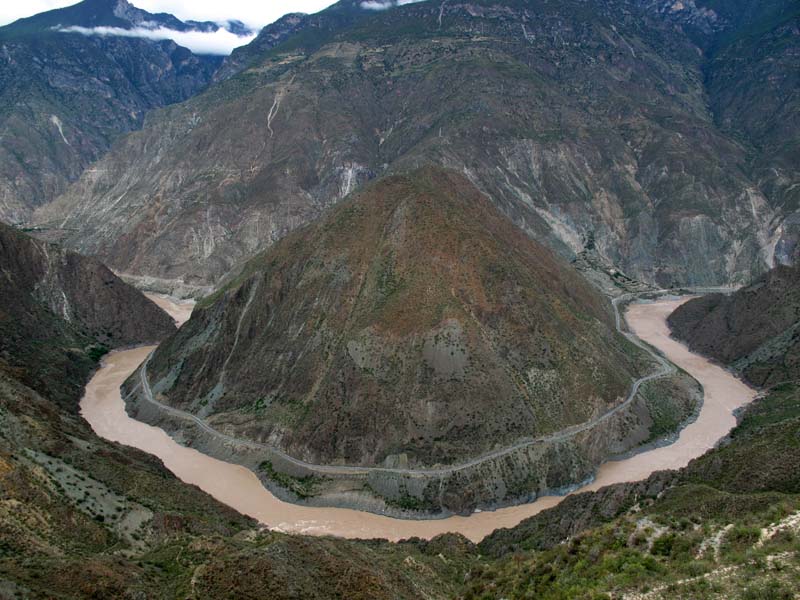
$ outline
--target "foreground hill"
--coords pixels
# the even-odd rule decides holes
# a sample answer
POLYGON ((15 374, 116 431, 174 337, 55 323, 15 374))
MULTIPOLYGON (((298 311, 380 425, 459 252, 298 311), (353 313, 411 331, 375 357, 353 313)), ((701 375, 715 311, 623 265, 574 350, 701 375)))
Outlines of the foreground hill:
POLYGON ((394 544, 379 540, 357 541, 285 535, 264 530, 176 479, 155 460, 141 452, 98 439, 81 419, 28 388, 0 368, 0 593, 5 597, 44 598, 309 598, 430 599, 623 597, 659 599, 686 598, 791 598, 800 584, 797 541, 800 504, 800 392, 788 385, 749 406, 728 441, 677 473, 660 473, 641 483, 615 485, 593 493, 577 495, 514 528, 498 531, 476 546, 457 535, 394 544))
POLYGON ((731 365, 754 385, 767 386, 786 381, 800 380, 800 267, 778 267, 755 282, 730 295, 714 294, 695 299, 683 305, 670 316, 669 323, 674 335, 687 343, 692 350, 710 356, 723 363, 731 365))
POLYGON ((380 12, 364 11, 356 0, 344 0, 312 18, 290 17, 231 58, 222 81, 195 99, 154 114, 146 129, 127 138, 52 206, 36 215, 37 222, 75 230, 64 232, 66 243, 103 258, 119 272, 150 278, 149 285, 207 288, 242 262, 376 176, 431 162, 463 172, 527 233, 569 257, 581 251, 589 237, 599 255, 631 276, 660 286, 745 281, 778 262, 791 260, 797 234, 792 215, 797 207, 796 84, 797 12, 795 3, 742 1, 734 8, 719 2, 670 3, 617 0, 544 2, 536 1, 420 2, 380 12))
MULTIPOLYGON (((551 252, 524 235, 461 175, 433 167, 379 180, 332 209, 321 220, 292 234, 247 265, 241 275, 198 306, 188 324, 158 348, 144 375, 159 400, 205 419, 215 428, 241 440, 268 445, 280 452, 253 451, 237 458, 260 470, 265 479, 276 478, 273 469, 299 475, 296 468, 281 458, 280 451, 311 464, 431 470, 429 474, 370 474, 368 486, 352 484, 352 491, 375 491, 427 510, 458 509, 516 500, 537 492, 571 485, 585 478, 602 459, 650 438, 648 409, 635 403, 594 427, 594 420, 625 403, 634 377, 651 372, 646 355, 615 331, 610 306, 600 294, 551 252), (483 456, 529 439, 548 439, 556 440, 529 444, 491 459, 483 456), (442 473, 437 467, 474 462, 470 468, 442 473), (579 432, 554 435, 578 427, 579 432)), ((146 421, 162 421, 138 375, 129 382, 140 402, 130 398, 131 410, 146 421)))
POLYGON ((0 223, 0 271, 2 278, 0 289, 0 366, 9 370, 21 381, 52 400, 70 402, 82 390, 85 379, 100 357, 111 348, 156 342, 176 330, 170 317, 138 291, 123 282, 97 261, 31 238, 16 230, 0 223))
POLYGON ((184 31, 197 29, 207 30, 213 23, 188 25, 169 15, 155 15, 136 9, 124 0, 87 0, 74 6, 37 15, 0 28, 0 220, 15 223, 27 221, 33 210, 58 196, 93 162, 102 156, 120 135, 141 127, 148 110, 185 100, 204 88, 222 60, 216 57, 198 56, 171 41, 154 41, 133 37, 84 35, 66 28, 113 27, 126 30, 146 24, 150 29, 159 26, 184 31))
POLYGON ((35 241, 0 225, 0 425, 0 598, 208 598, 241 597, 248 592, 259 598, 451 598, 456 592, 462 561, 443 568, 435 552, 424 553, 418 546, 295 537, 260 530, 255 523, 217 502, 193 486, 178 481, 157 459, 135 449, 99 439, 77 412, 78 400, 101 347, 154 341, 174 329, 170 319, 134 289, 127 286, 96 262, 35 241), (95 314, 94 309, 102 306, 106 314, 95 314))

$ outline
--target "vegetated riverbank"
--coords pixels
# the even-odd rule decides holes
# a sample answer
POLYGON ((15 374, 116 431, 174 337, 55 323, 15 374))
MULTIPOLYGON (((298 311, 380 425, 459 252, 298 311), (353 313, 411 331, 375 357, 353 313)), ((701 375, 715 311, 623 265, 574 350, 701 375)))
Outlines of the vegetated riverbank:
MULTIPOLYGON (((719 446, 680 471, 659 472, 642 481, 607 486, 598 491, 551 499, 559 505, 509 528, 495 531, 476 546, 456 534, 396 543, 284 534, 259 527, 219 505, 195 487, 175 481, 155 458, 131 448, 93 437, 80 419, 72 419, 45 400, 29 397, 0 385, 0 472, 4 499, 0 533, 0 592, 11 596, 67 598, 145 596, 154 598, 235 596, 328 598, 340 593, 349 597, 392 598, 515 597, 560 598, 589 593, 635 598, 709 597, 714 598, 790 597, 800 583, 797 555, 798 463, 798 411, 800 394, 791 385, 773 392, 742 410, 741 423, 719 446), (133 532, 124 528, 129 516, 150 510, 154 515, 133 532), (37 452, 18 451, 21 445, 37 452)), ((502 510, 491 514, 498 528, 507 526, 502 510)))

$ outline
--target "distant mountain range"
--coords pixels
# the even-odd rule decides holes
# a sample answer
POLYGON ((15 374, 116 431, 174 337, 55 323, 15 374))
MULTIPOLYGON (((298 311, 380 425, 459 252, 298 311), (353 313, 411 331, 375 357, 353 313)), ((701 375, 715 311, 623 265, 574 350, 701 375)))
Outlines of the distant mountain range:
POLYGON ((519 228, 571 259, 590 241, 601 258, 632 276, 657 285, 745 282, 776 264, 791 262, 798 235, 798 130, 798 6, 788 0, 666 3, 650 0, 421 2, 375 12, 352 0, 344 0, 314 16, 290 15, 264 30, 250 45, 235 52, 212 77, 217 82, 197 97, 151 114, 143 131, 125 137, 87 173, 33 218, 38 224, 59 229, 66 244, 106 259, 115 269, 161 289, 208 289, 241 263, 371 179, 428 163, 463 171, 519 228))
POLYGON ((222 24, 213 22, 183 21, 170 14, 164 13, 153 14, 135 7, 126 0, 86 0, 68 7, 57 9, 18 20, 1 29, 3 37, 30 35, 40 35, 48 30, 56 31, 73 27, 91 28, 102 27, 110 27, 131 30, 136 28, 151 29, 162 28, 180 32, 196 31, 201 32, 214 32, 223 28, 237 35, 247 35, 254 33, 239 20, 231 20, 222 24))
MULTIPOLYGON (((219 56, 199 56, 169 40, 157 40, 119 35, 84 35, 98 30, 106 32, 162 29, 186 33, 219 31, 220 25, 213 23, 183 22, 170 15, 146 13, 123 0, 87 0, 79 4, 26 18, 0 28, 0 220, 17 223, 28 220, 33 209, 56 198, 92 163, 104 155, 119 136, 142 126, 146 114, 152 109, 185 100, 205 88, 222 61, 219 56)), ((246 27, 233 21, 228 26, 233 33, 246 35, 246 27)))

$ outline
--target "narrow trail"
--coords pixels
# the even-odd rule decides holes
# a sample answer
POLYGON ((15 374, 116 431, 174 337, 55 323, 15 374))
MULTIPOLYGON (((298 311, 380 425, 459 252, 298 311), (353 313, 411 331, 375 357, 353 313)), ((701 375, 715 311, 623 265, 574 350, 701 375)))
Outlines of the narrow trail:
MULTIPOLYGON (((296 458, 274 446, 231 436, 213 428, 205 419, 193 414, 162 403, 155 399, 147 375, 147 368, 153 353, 148 356, 140 370, 141 386, 147 401, 170 415, 190 422, 198 426, 204 431, 228 443, 266 451, 296 466, 321 473, 345 475, 377 473, 394 474, 409 476, 441 476, 472 468, 485 462, 497 459, 533 445, 560 442, 593 428, 627 408, 635 399, 642 385, 646 383, 672 374, 676 372, 675 366, 631 333, 623 329, 623 321, 619 309, 619 305, 642 294, 628 294, 611 300, 615 315, 615 329, 636 346, 650 355, 659 364, 656 371, 633 381, 629 393, 624 401, 596 418, 548 435, 530 438, 523 438, 514 444, 482 454, 468 461, 440 468, 414 469, 352 466, 340 465, 334 466, 309 463, 296 458)), ((718 291, 728 291, 730 288, 702 288, 703 292, 718 291)), ((651 293, 669 293, 669 290, 659 290, 651 293)), ((244 311, 246 311, 252 299, 252 292, 244 311)), ((700 291, 699 287, 691 291, 700 291)), ((237 327, 237 342, 239 332, 237 327)))

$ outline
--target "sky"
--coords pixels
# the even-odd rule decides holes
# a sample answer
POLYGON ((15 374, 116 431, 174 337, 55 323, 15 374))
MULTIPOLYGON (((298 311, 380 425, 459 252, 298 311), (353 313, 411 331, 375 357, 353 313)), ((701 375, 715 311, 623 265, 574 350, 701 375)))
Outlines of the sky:
MULTIPOLYGON (((260 28, 276 20, 285 14, 292 12, 315 13, 331 4, 335 0, 156 0, 129 0, 133 5, 150 12, 168 12, 183 20, 201 20, 222 21, 230 19, 238 19, 253 28, 260 28)), ((17 19, 53 9, 76 4, 78 0, 27 0, 23 2, 0 0, 0 25, 7 24, 17 19)))
MULTIPOLYGON (((152 13, 164 12, 172 14, 182 20, 190 20, 223 22, 229 20, 240 20, 256 32, 289 12, 316 13, 331 4, 336 0, 129 0, 133 5, 152 13)), ((197 53, 227 55, 236 47, 249 43, 255 36, 238 37, 224 30, 213 33, 188 32, 184 33, 162 29, 156 30, 136 30, 128 31, 107 27, 102 27, 91 30, 83 28, 71 28, 77 34, 110 36, 119 35, 157 39, 171 39, 197 53)), ((77 0, 28 0, 24 2, 14 2, 7 0, 0 0, 0 26, 21 18, 77 3, 77 0)))

